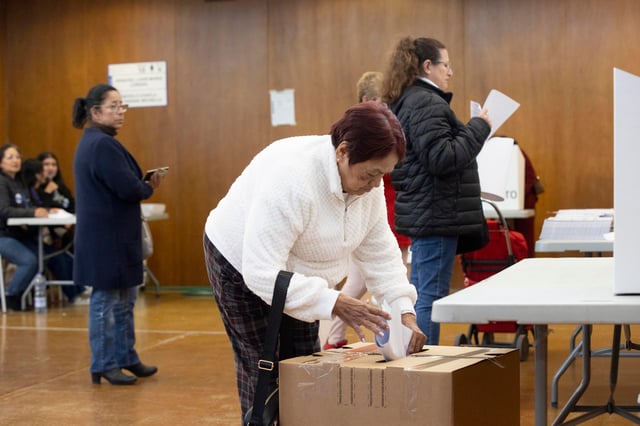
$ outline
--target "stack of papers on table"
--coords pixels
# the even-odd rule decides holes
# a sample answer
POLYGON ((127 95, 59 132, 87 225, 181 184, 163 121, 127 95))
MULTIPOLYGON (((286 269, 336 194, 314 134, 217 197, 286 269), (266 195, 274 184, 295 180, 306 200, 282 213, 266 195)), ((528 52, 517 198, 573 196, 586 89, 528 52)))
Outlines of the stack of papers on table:
POLYGON ((612 231, 613 217, 613 209, 573 209, 569 210, 559 210, 556 214, 556 216, 545 219, 539 240, 604 240, 606 235, 612 231))
POLYGON ((57 209, 49 212, 48 215, 49 218, 62 219, 70 218, 74 217, 74 214, 70 213, 65 210, 61 209, 57 209))

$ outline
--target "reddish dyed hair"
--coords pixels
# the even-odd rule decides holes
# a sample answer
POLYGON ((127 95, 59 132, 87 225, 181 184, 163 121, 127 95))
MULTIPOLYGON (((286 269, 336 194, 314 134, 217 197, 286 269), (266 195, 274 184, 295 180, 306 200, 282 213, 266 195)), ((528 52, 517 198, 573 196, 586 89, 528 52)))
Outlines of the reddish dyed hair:
POLYGON ((401 125, 395 116, 384 103, 369 101, 354 105, 347 110, 341 119, 332 125, 330 133, 333 145, 336 149, 342 141, 348 141, 349 165, 374 159, 383 158, 393 151, 397 154, 399 161, 403 160, 406 154, 406 141, 401 125))

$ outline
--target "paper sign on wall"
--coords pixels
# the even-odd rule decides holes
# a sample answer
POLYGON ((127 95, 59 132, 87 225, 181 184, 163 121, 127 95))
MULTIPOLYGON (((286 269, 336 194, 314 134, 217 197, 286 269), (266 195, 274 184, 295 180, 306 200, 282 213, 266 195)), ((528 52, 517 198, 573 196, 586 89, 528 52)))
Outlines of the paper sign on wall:
POLYGON ((108 82, 120 92, 124 103, 128 104, 130 108, 140 107, 167 106, 167 65, 166 61, 157 61, 153 62, 144 62, 134 63, 112 64, 108 65, 108 82))
POLYGON ((295 112, 294 89, 286 89, 284 90, 270 90, 271 118, 272 126, 287 125, 296 125, 295 116, 295 112))

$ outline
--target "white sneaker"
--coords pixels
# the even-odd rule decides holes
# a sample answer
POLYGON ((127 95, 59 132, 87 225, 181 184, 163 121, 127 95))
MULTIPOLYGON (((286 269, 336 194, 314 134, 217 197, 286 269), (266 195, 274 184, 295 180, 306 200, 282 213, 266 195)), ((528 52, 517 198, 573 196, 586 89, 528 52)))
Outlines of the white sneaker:
POLYGON ((86 287, 86 289, 74 299, 73 304, 76 305, 86 305, 90 304, 90 300, 92 291, 92 287, 86 287))
POLYGON ((73 302, 73 305, 79 305, 77 306, 84 305, 89 305, 90 303, 90 297, 84 297, 81 295, 77 296, 73 302))

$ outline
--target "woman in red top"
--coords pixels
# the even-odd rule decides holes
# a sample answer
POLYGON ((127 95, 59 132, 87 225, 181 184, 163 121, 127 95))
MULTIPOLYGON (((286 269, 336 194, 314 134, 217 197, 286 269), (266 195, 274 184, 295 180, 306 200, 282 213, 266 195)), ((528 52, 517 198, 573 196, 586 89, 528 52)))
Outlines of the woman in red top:
MULTIPOLYGON (((383 175, 384 192, 387 210, 388 222, 397 240, 402 253, 402 257, 406 266, 410 264, 408 257, 410 242, 408 237, 396 233, 394 227, 394 213, 395 191, 391 183, 390 174, 383 175)), ((382 73, 370 71, 364 73, 360 78, 357 84, 358 102, 375 101, 379 101, 380 86, 382 81, 382 73)), ((349 296, 360 299, 367 291, 361 271, 355 266, 354 262, 350 262, 349 270, 347 279, 341 291, 349 296)), ((347 344, 346 333, 346 325, 340 318, 336 317, 332 321, 323 349, 329 349, 338 348, 347 344)))

